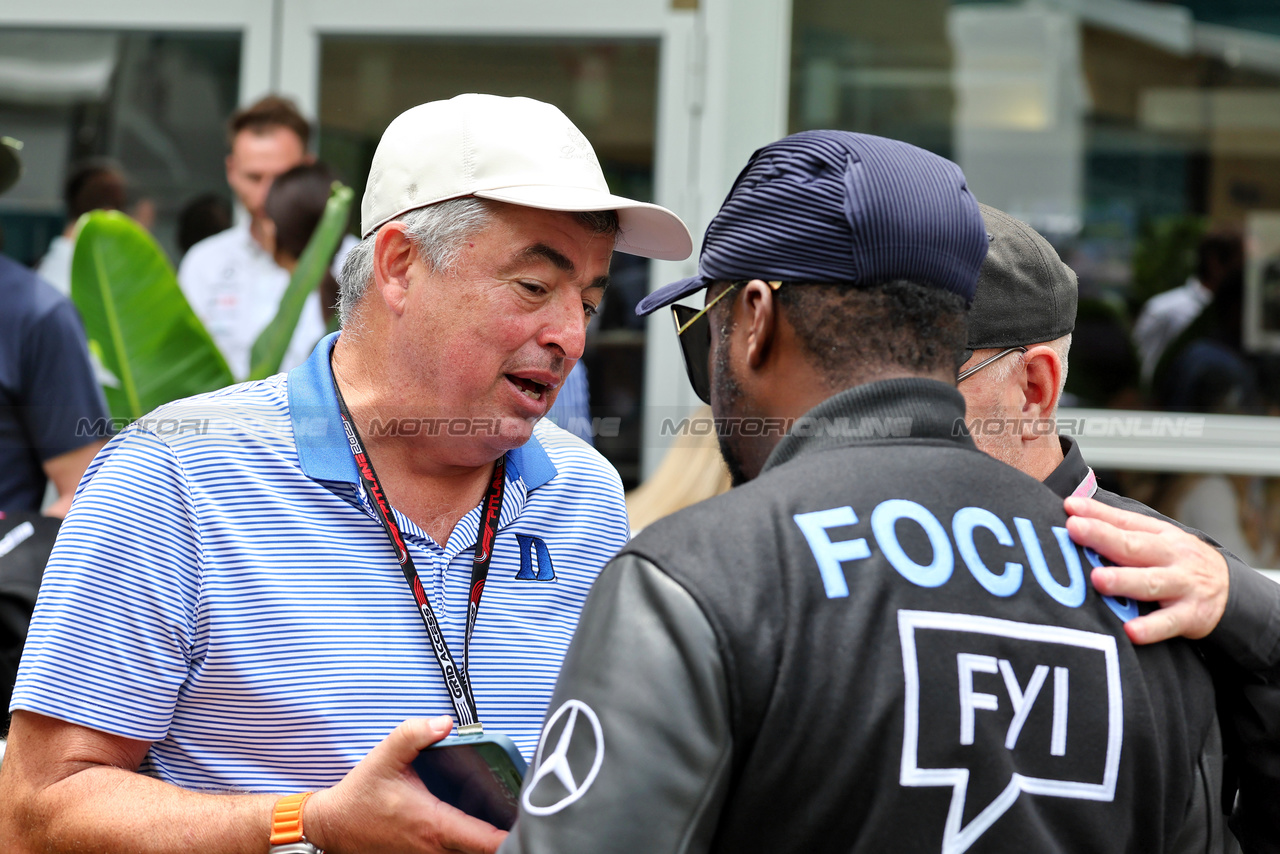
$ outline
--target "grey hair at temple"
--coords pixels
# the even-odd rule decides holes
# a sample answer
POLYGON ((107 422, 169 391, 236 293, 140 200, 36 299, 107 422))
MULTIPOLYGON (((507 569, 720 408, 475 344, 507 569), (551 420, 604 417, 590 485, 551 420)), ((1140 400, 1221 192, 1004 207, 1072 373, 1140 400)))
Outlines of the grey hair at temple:
MULTIPOLYGON (((465 241, 488 226, 496 203, 471 196, 444 201, 408 212, 392 221, 403 223, 413 244, 434 270, 446 272, 452 268, 465 241)), ((355 308, 373 280, 374 248, 377 236, 376 230, 351 249, 344 260, 339 287, 338 311, 342 327, 346 329, 355 308)), ((598 211, 570 212, 582 225, 597 234, 618 235, 619 223, 616 211, 598 211)))

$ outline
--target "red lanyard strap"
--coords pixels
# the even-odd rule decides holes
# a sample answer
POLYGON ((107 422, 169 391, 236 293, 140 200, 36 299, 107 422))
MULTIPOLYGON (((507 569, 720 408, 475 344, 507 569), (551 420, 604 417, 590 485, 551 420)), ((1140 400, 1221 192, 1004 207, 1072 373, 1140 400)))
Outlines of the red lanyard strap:
POLYGON ((344 428, 362 483, 395 552, 398 563, 409 586, 427 632, 453 706, 460 733, 483 730, 468 675, 469 647, 492 554, 501 509, 505 474, 504 456, 498 458, 482 504, 482 516, 473 558, 469 600, 464 639, 464 660, 461 670, 456 666, 401 533, 372 464, 363 447, 354 423, 335 379, 334 387, 344 428))

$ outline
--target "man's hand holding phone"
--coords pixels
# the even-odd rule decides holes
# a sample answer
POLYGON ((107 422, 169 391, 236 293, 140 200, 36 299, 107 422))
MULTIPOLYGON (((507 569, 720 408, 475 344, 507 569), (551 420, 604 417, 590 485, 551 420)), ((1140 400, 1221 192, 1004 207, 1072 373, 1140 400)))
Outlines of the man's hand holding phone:
POLYGON ((472 816, 508 831, 514 823, 518 814, 520 789, 527 766, 515 745, 505 735, 481 733, 452 736, 437 742, 421 752, 414 761, 414 767, 428 789, 434 796, 472 816))
POLYGON ((348 851, 429 854, 448 851, 489 854, 497 849, 508 833, 468 815, 431 794, 414 769, 414 761, 423 750, 447 737, 453 726, 449 716, 407 719, 369 752, 336 786, 316 792, 306 804, 304 820, 308 838, 320 849, 337 854, 348 851))

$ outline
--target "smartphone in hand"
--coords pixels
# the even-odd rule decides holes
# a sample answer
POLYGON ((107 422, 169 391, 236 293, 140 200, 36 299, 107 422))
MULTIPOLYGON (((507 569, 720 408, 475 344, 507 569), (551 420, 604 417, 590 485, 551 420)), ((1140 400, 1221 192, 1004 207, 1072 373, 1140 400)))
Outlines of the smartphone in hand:
POLYGON ((420 752, 413 762, 413 767, 433 796, 503 830, 509 830, 514 823, 518 812, 520 788, 527 765, 514 744, 505 735, 485 733, 448 737, 420 752))

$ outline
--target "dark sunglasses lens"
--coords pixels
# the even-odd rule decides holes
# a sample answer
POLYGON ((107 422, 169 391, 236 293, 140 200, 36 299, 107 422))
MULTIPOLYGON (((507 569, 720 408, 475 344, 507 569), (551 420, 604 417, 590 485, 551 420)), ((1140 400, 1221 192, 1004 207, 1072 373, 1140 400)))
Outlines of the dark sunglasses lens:
POLYGON ((696 394, 705 403, 710 403, 709 355, 710 345, 709 314, 704 314, 691 326, 682 333, 678 333, 700 310, 680 305, 673 305, 672 309, 688 376, 696 394))

